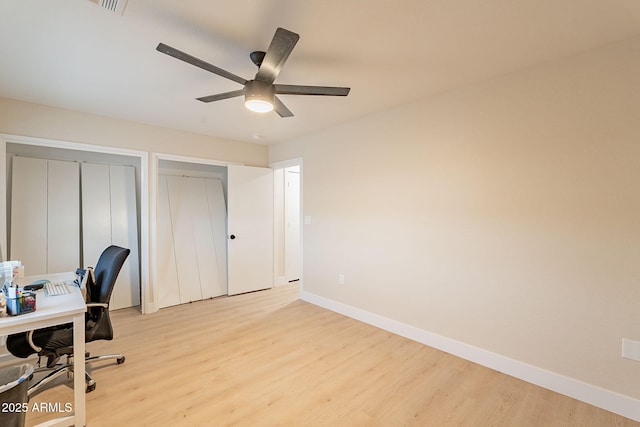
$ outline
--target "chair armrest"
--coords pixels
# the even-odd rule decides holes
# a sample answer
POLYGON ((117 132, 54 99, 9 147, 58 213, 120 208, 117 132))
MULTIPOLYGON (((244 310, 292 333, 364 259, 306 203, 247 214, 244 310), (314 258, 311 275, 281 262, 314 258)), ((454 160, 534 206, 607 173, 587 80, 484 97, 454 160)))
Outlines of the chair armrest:
POLYGON ((34 330, 30 330, 32 331, 28 331, 27 336, 27 340, 30 346, 38 353, 42 350, 42 348, 38 346, 33 342, 33 338, 34 330))
POLYGON ((108 304, 104 303, 88 303, 86 304, 87 308, 96 307, 108 308, 108 304))

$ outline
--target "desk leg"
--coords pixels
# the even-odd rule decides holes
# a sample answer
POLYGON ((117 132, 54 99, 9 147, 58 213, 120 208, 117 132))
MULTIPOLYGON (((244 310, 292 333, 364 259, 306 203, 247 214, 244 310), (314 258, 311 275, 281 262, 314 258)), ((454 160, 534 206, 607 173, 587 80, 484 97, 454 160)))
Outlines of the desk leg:
POLYGON ((74 327, 73 331, 74 353, 74 413, 76 426, 86 426, 85 385, 85 315, 83 313, 74 317, 73 323, 74 327))

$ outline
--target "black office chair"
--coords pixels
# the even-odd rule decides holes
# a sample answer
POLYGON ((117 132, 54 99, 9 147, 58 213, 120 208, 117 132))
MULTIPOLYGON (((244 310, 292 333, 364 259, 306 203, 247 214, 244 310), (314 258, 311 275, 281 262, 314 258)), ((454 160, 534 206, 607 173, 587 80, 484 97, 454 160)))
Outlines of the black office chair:
MULTIPOLYGON (((41 357, 47 357, 46 367, 36 369, 36 373, 48 370, 52 370, 45 377, 29 387, 28 396, 32 396, 40 389, 64 373, 73 372, 73 324, 67 324, 8 336, 6 342, 7 348, 11 354, 17 357, 24 358, 36 353, 41 357), (62 356, 66 356, 66 362, 57 363, 62 356)), ((105 249, 100 256, 93 273, 96 280, 87 279, 87 312, 85 316, 85 343, 99 340, 113 340, 113 331, 109 315, 109 301, 118 275, 131 250, 112 245, 105 249)), ((84 363, 115 359, 118 365, 124 363, 125 357, 121 354, 113 354, 89 357, 88 352, 84 363)), ((90 374, 86 371, 86 392, 94 391, 96 384, 90 374)))

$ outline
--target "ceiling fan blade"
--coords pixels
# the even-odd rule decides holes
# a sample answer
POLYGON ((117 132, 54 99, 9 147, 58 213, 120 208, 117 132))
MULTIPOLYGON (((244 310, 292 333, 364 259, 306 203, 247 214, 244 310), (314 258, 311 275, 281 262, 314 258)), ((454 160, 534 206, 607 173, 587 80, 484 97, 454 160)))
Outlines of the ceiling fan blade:
POLYGON ((345 87, 310 86, 274 84, 277 94, 298 95, 310 95, 333 96, 347 96, 351 88, 345 87))
POLYGON ((274 109, 277 114, 281 117, 284 118, 289 117, 293 117, 294 115, 282 102, 278 97, 274 97, 274 109))
POLYGON ((162 43, 159 43, 155 50, 195 66, 231 80, 244 85, 248 81, 241 77, 192 56, 179 50, 162 43))
POLYGON ((296 44, 301 36, 297 34, 282 28, 277 28, 273 38, 257 73, 255 79, 271 83, 275 80, 296 44))
POLYGON ((218 94, 201 97, 196 99, 202 102, 208 103, 211 102, 227 99, 243 95, 245 90, 241 89, 240 90, 232 91, 218 94))

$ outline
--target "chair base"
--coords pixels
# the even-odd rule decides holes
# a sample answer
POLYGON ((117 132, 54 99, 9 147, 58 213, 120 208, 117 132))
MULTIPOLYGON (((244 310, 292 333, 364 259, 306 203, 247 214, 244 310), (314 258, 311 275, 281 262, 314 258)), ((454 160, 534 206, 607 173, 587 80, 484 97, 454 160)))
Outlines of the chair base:
MULTIPOLYGON (((51 368, 46 367, 38 368, 34 371, 35 374, 46 371, 51 371, 41 379, 29 386, 27 393, 29 398, 35 395, 45 386, 64 374, 69 378, 73 378, 73 356, 68 355, 66 361, 67 362, 57 363, 55 367, 51 368)), ((125 360, 125 356, 121 354, 113 354, 94 356, 90 356, 87 352, 85 359, 85 364, 90 364, 88 363, 115 359, 118 365, 122 364, 125 360)), ((85 371, 85 383, 86 385, 85 392, 88 393, 96 389, 96 383, 89 372, 85 371)))

